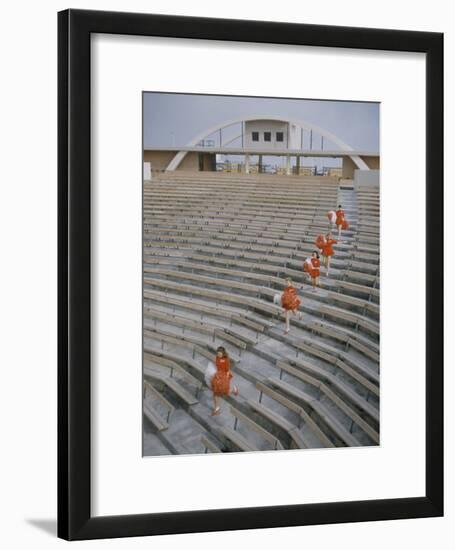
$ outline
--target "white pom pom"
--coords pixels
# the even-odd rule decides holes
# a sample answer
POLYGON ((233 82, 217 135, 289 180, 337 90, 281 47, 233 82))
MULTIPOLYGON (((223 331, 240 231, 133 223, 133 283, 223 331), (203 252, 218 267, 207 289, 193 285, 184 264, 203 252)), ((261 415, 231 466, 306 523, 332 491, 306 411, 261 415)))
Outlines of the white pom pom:
POLYGON ((273 302, 276 305, 281 305, 282 293, 278 293, 274 295, 273 302))

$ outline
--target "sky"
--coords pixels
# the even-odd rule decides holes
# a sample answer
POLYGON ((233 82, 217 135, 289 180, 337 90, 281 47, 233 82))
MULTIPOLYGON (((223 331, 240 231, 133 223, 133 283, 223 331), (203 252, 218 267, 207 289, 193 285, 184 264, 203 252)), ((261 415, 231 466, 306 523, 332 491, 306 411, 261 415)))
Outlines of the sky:
MULTIPOLYGON (((304 99, 258 98, 254 97, 177 94, 146 92, 143 97, 144 135, 144 148, 184 146, 196 135, 208 128, 224 121, 242 116, 267 115, 274 115, 301 120, 320 127, 334 134, 354 149, 379 152, 379 103, 310 100, 304 99)), ((320 148, 315 143, 312 148, 320 148)), ((304 143, 304 149, 309 145, 304 143)))

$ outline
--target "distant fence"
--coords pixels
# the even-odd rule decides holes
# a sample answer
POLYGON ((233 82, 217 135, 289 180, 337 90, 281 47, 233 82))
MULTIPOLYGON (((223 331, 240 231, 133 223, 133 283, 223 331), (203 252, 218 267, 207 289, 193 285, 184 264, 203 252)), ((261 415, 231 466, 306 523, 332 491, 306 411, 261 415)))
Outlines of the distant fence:
MULTIPOLYGON (((326 167, 318 168, 315 166, 300 166, 298 169, 297 166, 292 166, 292 174, 296 175, 309 176, 317 175, 335 177, 342 177, 342 168, 326 167)), ((245 163, 225 162, 216 162, 216 171, 221 172, 241 173, 245 171, 245 163)), ((261 173, 265 173, 282 175, 286 175, 286 168, 277 165, 263 164, 261 168, 261 173)), ((257 163, 249 163, 249 173, 260 173, 260 165, 257 163)))

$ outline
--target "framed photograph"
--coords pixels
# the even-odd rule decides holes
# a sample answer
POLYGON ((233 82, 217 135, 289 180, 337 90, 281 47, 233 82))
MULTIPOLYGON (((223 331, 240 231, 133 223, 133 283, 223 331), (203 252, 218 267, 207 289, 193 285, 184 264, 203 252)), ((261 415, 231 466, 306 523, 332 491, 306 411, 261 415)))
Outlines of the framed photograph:
POLYGON ((72 540, 442 516, 443 507, 443 37, 437 33, 92 11, 69 10, 59 13, 59 167, 59 263, 58 536, 72 540))

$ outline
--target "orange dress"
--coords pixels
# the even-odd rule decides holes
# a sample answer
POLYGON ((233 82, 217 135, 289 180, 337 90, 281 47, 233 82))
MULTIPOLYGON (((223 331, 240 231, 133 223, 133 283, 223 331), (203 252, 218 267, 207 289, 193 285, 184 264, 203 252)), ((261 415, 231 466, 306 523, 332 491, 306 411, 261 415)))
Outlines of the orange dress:
POLYGON ((341 225, 343 230, 348 229, 349 225, 346 219, 345 220, 345 215, 344 210, 340 209, 336 211, 336 225, 339 226, 341 225))
POLYGON ((294 310, 298 308, 301 303, 301 301, 297 294, 296 289, 292 286, 287 286, 284 290, 282 297, 282 305, 285 310, 294 310))
POLYGON ((329 239, 323 244, 322 251, 322 255, 328 257, 326 256, 331 256, 335 253, 332 246, 333 245, 337 243, 337 241, 333 239, 329 239))
POLYGON ((211 384, 214 394, 218 396, 230 394, 230 381, 233 377, 232 373, 230 369, 230 359, 227 357, 219 357, 217 356, 215 361, 217 370, 212 380, 211 384))
POLYGON ((320 276, 320 260, 317 258, 311 258, 311 262, 313 267, 310 272, 310 274, 312 278, 316 278, 320 276))

